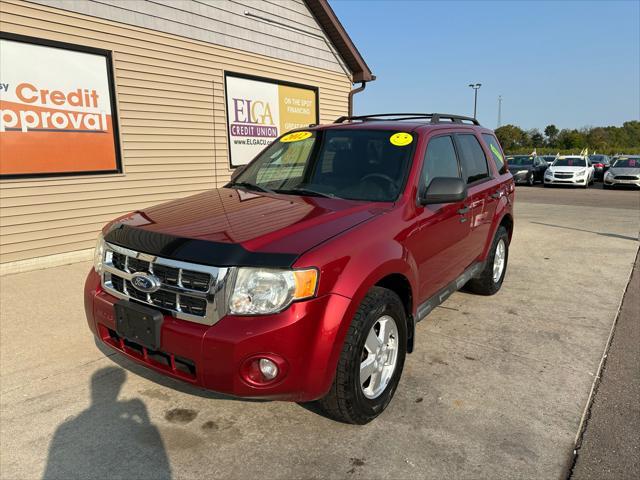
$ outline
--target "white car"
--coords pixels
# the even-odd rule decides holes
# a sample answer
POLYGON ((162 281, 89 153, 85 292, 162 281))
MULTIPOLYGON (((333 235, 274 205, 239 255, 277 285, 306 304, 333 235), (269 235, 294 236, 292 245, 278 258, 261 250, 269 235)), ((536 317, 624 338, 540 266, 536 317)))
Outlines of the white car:
POLYGON ((544 179, 544 186, 559 185, 564 185, 579 186, 586 188, 594 182, 595 170, 588 157, 582 156, 558 156, 551 165, 545 172, 544 179))

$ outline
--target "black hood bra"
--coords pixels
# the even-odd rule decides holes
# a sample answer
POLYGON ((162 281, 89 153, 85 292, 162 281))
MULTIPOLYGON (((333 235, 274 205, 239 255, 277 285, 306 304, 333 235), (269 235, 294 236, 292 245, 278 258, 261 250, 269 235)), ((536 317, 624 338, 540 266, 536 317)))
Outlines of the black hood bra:
POLYGON ((105 236, 105 241, 129 249, 169 259, 217 267, 247 266, 277 268, 290 268, 298 258, 299 254, 254 252, 246 249, 239 244, 217 242, 198 239, 184 238, 134 227, 123 224, 114 226, 105 236))

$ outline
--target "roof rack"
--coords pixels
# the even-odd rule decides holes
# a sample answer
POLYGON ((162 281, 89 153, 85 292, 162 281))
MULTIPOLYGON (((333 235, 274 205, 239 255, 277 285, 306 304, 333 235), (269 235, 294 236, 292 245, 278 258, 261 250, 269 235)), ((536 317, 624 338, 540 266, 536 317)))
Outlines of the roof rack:
POLYGON ((430 124, 451 123, 461 124, 465 122, 470 122, 475 125, 480 125, 479 121, 475 118, 453 114, 439 113, 387 113, 383 114, 378 114, 355 116, 342 116, 336 119, 333 123, 343 123, 346 121, 352 122, 357 121, 365 122, 370 121, 378 121, 389 120, 394 121, 417 120, 428 119, 430 124))

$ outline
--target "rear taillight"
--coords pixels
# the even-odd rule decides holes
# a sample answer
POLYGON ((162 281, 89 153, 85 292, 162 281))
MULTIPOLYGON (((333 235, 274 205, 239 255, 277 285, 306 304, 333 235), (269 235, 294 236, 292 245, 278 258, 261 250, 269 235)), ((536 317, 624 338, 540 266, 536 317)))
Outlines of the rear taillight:
POLYGON ((603 168, 604 166, 603 164, 599 163, 598 164, 594 164, 595 167, 599 168, 603 168))

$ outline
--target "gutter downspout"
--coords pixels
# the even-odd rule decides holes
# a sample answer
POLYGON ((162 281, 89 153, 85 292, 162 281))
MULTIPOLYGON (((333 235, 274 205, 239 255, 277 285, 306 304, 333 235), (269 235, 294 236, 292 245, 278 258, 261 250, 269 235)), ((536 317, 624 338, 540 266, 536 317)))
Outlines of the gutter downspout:
POLYGON ((365 90, 367 81, 361 81, 361 86, 351 90, 348 95, 348 116, 353 116, 353 97, 355 94, 365 90))

